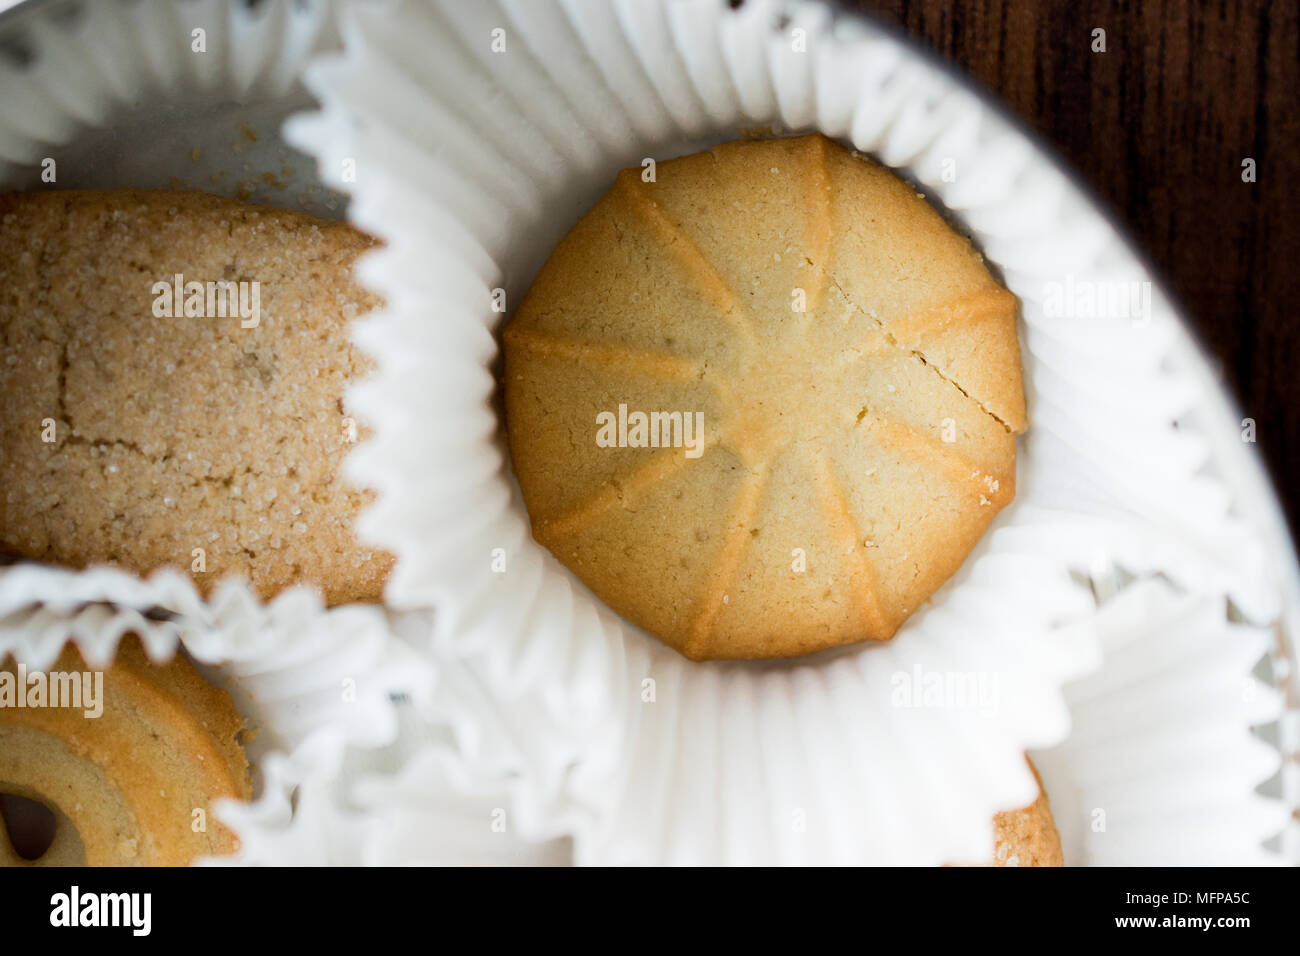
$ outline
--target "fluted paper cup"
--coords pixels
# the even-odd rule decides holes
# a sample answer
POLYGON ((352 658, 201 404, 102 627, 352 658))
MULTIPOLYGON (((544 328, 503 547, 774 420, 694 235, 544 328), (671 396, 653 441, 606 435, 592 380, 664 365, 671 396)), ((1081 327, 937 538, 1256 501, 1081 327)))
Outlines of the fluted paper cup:
POLYGON ((1062 746, 1033 755, 1051 798, 1068 865, 1270 865, 1283 860, 1264 846, 1285 828, 1290 810, 1284 802, 1256 791, 1279 770, 1279 751, 1251 729, 1277 721, 1283 710, 1281 694, 1252 675, 1251 669, 1269 652, 1270 630, 1226 619, 1221 599, 1182 593, 1160 578, 1135 582, 1102 606, 1097 619, 1104 661, 1097 671, 1065 688, 1073 727, 1062 746))
POLYGON ((1099 666, 1095 600, 1085 575, 1120 567, 1235 606, 1256 624, 1278 618, 1293 566, 1276 573, 1277 537, 1242 488, 1261 489, 1258 466, 1228 444, 1240 434, 1167 298, 1094 205, 1015 127, 933 64, 863 22, 836 20, 822 4, 701 0, 454 3, 450 0, 352 8, 342 25, 343 52, 316 58, 305 77, 324 108, 291 119, 285 135, 317 158, 322 179, 351 195, 350 218, 387 242, 359 273, 388 303, 356 333, 378 370, 349 396, 379 425, 348 461, 354 478, 379 494, 361 521, 365 535, 398 555, 387 598, 398 607, 437 607, 435 650, 461 750, 480 765, 499 766, 517 814, 539 839, 568 832, 578 862, 959 862, 991 859, 992 814, 1030 802, 1034 786, 1021 754, 1063 741, 1071 723, 1061 686, 1099 666), (855 647, 791 662, 691 664, 612 613, 532 539, 494 411, 495 289, 517 303, 551 248, 624 168, 735 138, 750 128, 821 131, 896 168, 954 214, 1020 299, 1030 430, 1021 443, 1017 495, 957 574, 885 646, 855 647), (1081 311, 1072 290, 1139 290, 1139 312, 1081 311))
MULTIPOLYGON (((278 137, 283 118, 313 102, 297 77, 309 56, 337 45, 335 3, 276 0, 254 6, 229 0, 110 2, 29 4, 1 16, 0 90, 0 189, 189 187, 291 208, 326 217, 342 217, 344 201, 314 177, 314 164, 278 137), (42 178, 51 160, 58 176, 53 185, 42 178)), ((109 566, 77 571, 24 561, 0 565, 0 658, 12 654, 30 668, 47 667, 71 639, 94 667, 110 665, 123 634, 137 633, 155 662, 187 652, 211 681, 228 689, 249 726, 259 731, 248 748, 259 783, 258 813, 274 807, 276 777, 261 773, 286 761, 304 774, 319 774, 328 754, 340 748, 372 748, 391 743, 398 729, 392 694, 411 683, 410 663, 388 639, 399 617, 382 607, 355 605, 327 609, 313 587, 295 587, 264 603, 242 581, 224 581, 204 600, 186 574, 166 569, 143 578, 109 566)), ((247 855, 266 858, 254 831, 237 825, 247 855)))
MULTIPOLYGON (((538 732, 532 709, 489 696, 478 658, 444 658, 425 646, 419 632, 408 633, 412 653, 429 658, 439 679, 424 705, 401 707, 403 730, 394 746, 338 761, 334 774, 294 775, 280 789, 299 789, 299 805, 312 807, 296 819, 245 824, 272 858, 362 864, 564 864, 571 860, 576 839, 582 860, 608 863, 686 857, 678 841, 703 843, 693 860, 738 863, 803 858, 827 861, 849 857, 797 845, 827 823, 816 816, 828 806, 841 807, 832 829, 843 838, 909 819, 900 801, 914 796, 909 788, 860 784, 861 799, 816 794, 795 775, 770 772, 792 756, 784 750, 750 768, 707 741, 687 744, 692 753, 708 752, 717 767, 701 776, 700 759, 649 754, 629 758, 630 779, 615 800, 585 805, 535 763, 538 732)), ((1103 654, 1098 668, 1064 686, 1071 730, 1063 744, 1030 752, 1051 801, 1067 865, 1276 865, 1285 859, 1274 844, 1291 815, 1288 804, 1261 791, 1279 772, 1279 750, 1261 734, 1283 715, 1282 693, 1252 673, 1271 648, 1268 629, 1227 619, 1223 599, 1187 593, 1162 578, 1103 574, 1088 581, 1099 608, 1091 618, 1058 634, 1063 641, 1095 638, 1103 654)), ((847 748, 845 760, 864 759, 860 773, 885 772, 889 750, 872 740, 847 748)), ((768 729, 764 738, 783 748, 791 733, 768 729)), ((991 848, 981 845, 967 863, 990 860, 991 848)), ((842 696, 831 691, 827 709, 840 713, 842 696)), ((725 716, 734 702, 721 698, 711 710, 725 716)), ((820 770, 817 785, 833 778, 820 770)))
MULTIPOLYGON (((9 56, 0 56, 0 189, 137 188, 187 187, 339 218, 344 202, 313 175, 313 163, 278 137, 283 118, 313 102, 297 77, 306 58, 336 44, 335 6, 329 2, 297 4, 282 0, 253 7, 229 0, 111 2, 28 5, 9 13, 0 23, 9 56)), ((141 577, 107 566, 77 571, 22 561, 0 565, 0 651, 6 640, 28 640, 47 625, 57 642, 68 627, 76 634, 130 630, 172 641, 188 628, 197 633, 224 627, 257 626, 269 614, 244 583, 230 581, 205 602, 185 574, 167 570, 141 577)), ((298 610, 321 615, 323 608, 299 601, 298 610)))
POLYGON ((487 731, 492 704, 471 688, 472 676, 454 667, 444 671, 428 646, 428 618, 407 614, 394 628, 406 672, 424 679, 393 705, 399 731, 382 746, 363 747, 318 735, 289 755, 275 753, 263 760, 264 791, 253 804, 228 804, 221 817, 241 838, 241 853, 223 863, 263 865, 565 865, 573 860, 567 825, 550 815, 517 817, 515 806, 534 807, 539 801, 515 798, 521 778, 490 756, 494 748, 475 745, 474 736, 487 731))

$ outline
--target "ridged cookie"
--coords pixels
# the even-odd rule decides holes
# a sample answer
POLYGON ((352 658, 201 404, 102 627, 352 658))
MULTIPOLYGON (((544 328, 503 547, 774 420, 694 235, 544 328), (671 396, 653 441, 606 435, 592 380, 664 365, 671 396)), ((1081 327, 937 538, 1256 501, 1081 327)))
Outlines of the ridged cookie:
POLYGON ((512 459, 537 538, 612 608, 693 659, 790 657, 863 639, 884 640, 958 568, 999 510, 1014 497, 1016 435, 1026 427, 1014 297, 991 276, 980 257, 920 196, 890 172, 818 135, 729 144, 656 166, 652 182, 641 168, 621 172, 612 190, 561 240, 504 332, 504 394, 512 459), (631 424, 633 413, 676 412, 702 423, 703 440, 694 450, 670 417, 658 419, 659 448, 631 424))

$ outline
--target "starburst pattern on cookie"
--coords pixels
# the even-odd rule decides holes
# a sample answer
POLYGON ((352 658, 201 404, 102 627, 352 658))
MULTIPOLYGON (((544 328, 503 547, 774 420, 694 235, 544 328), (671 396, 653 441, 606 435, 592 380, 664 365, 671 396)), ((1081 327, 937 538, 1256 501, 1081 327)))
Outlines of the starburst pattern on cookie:
MULTIPOLYGON (((836 251, 838 203, 845 174, 830 142, 816 136, 780 142, 772 183, 762 179, 762 162, 748 166, 760 212, 783 202, 791 220, 755 237, 736 255, 706 230, 725 219, 729 198, 742 225, 754 212, 741 187, 710 188, 708 161, 695 157, 661 166, 658 183, 646 183, 631 169, 560 247, 504 335, 507 363, 506 394, 513 455, 537 537, 611 605, 693 658, 785 655, 791 647, 772 636, 796 623, 803 603, 810 633, 793 642, 794 653, 861 639, 884 640, 956 567, 995 513, 1014 497, 1014 429, 953 374, 967 367, 970 330, 1014 320, 1015 298, 989 279, 915 308, 886 310, 855 297, 866 285, 836 251), (642 409, 702 410, 707 424, 698 458, 676 447, 610 450, 589 445, 590 413, 622 403, 642 409), (638 588, 657 592, 669 611, 634 596, 638 588), (922 351, 934 342, 952 369, 922 351), (788 570, 779 566, 787 551, 796 559, 788 570)), ((907 261, 901 258, 891 279, 908 291, 907 261)), ((887 305, 907 299, 896 294, 877 297, 887 305)), ((909 227, 885 223, 885 234, 909 227)))

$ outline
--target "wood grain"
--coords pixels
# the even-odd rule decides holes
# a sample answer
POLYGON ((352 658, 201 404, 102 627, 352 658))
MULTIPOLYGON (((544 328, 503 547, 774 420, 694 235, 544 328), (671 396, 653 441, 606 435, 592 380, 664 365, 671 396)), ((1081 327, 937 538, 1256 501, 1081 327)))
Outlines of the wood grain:
POLYGON ((843 5, 862 10, 930 47, 987 88, 1052 146, 1111 208, 1183 306, 1237 397, 1244 416, 1256 419, 1258 439, 1295 533, 1300 526, 1300 319, 1300 31, 1300 3, 1286 2, 1188 2, 1181 0, 1038 2, 1031 0, 858 0, 843 5), (1242 182, 1242 160, 1249 156, 1257 162, 1257 183, 1242 182), (1106 31, 1107 53, 1091 52, 1091 32, 1099 27, 1106 31))

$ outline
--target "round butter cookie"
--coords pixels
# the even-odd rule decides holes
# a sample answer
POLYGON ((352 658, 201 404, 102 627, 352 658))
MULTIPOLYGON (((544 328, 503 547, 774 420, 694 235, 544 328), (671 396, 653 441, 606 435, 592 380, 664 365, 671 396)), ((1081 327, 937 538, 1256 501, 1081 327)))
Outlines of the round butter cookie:
POLYGON ((30 861, 18 853, 5 826, 0 821, 0 865, 180 866, 203 856, 232 854, 238 841, 210 812, 217 798, 250 799, 252 790, 249 769, 239 738, 244 726, 227 693, 206 683, 181 656, 162 666, 151 663, 135 638, 122 642, 112 667, 96 674, 70 646, 44 674, 41 703, 37 704, 32 676, 10 661, 0 662, 0 792, 44 804, 56 818, 53 841, 41 857, 30 861), (25 694, 24 705, 19 707, 15 694, 25 694))
POLYGON ((352 526, 369 496, 341 479, 340 462, 362 432, 344 408, 344 390, 366 367, 348 338, 348 323, 378 304, 351 276, 355 261, 374 241, 346 224, 195 192, 122 190, 0 194, 0 553, 77 568, 109 562, 142 575, 165 566, 187 571, 205 595, 225 576, 242 576, 263 599, 299 582, 318 585, 328 604, 379 600, 392 558, 355 540, 352 526))
POLYGON ((1026 426, 1014 297, 992 277, 978 253, 913 189, 881 166, 815 135, 724 144, 709 151, 620 173, 614 186, 557 246, 504 331, 504 396, 511 455, 536 538, 615 610, 692 659, 789 657, 862 640, 886 640, 959 566, 1015 489, 1016 437, 1026 426))

